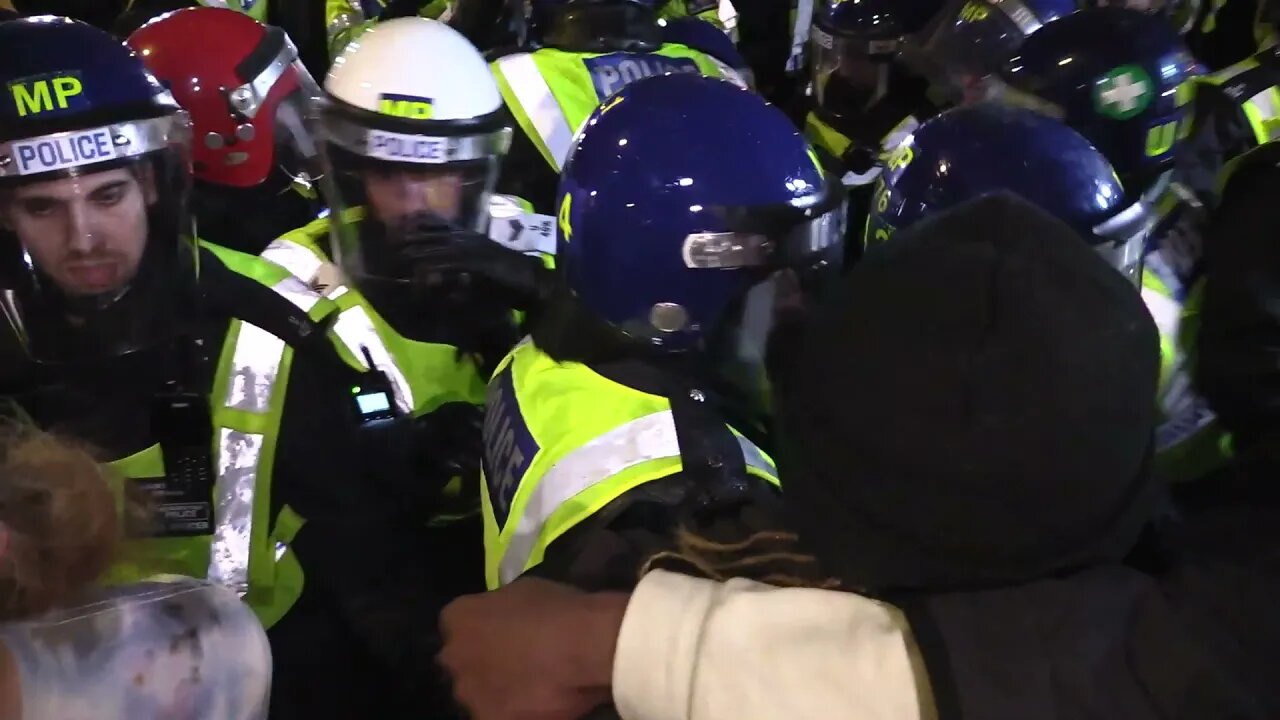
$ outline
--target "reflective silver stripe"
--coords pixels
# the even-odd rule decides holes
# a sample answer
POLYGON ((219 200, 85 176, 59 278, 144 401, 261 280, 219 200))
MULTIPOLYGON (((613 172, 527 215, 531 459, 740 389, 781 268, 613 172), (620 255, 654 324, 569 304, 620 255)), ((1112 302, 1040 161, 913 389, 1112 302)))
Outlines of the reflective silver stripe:
POLYGON ((717 68, 724 79, 744 89, 751 89, 749 84, 738 71, 715 57, 708 55, 705 57, 710 60, 717 68))
POLYGON ((244 595, 248 588, 254 501, 264 436, 219 427, 218 470, 214 488, 215 524, 208 570, 208 579, 244 595))
MULTIPOLYGON (((214 491, 214 511, 215 523, 208 570, 208 579, 242 594, 248 591, 253 519, 257 479, 260 472, 264 435, 219 426, 217 469, 214 491)), ((284 341, 252 324, 240 322, 224 406, 230 409, 259 414, 269 413, 286 346, 284 341)), ((311 311, 321 297, 296 278, 286 278, 271 289, 305 312, 311 311)), ((276 547, 276 559, 281 558, 281 549, 276 547)))
POLYGON ((328 37, 331 43, 337 39, 340 34, 362 21, 353 17, 354 13, 343 12, 337 15, 328 22, 327 29, 328 37))
POLYGON ((324 261, 307 248, 290 240, 281 238, 272 241, 262 253, 261 257, 276 264, 281 266, 303 282, 309 285, 313 283, 320 269, 324 265, 324 261))
POLYGON ((552 158, 556 171, 561 169, 570 149, 574 133, 558 104, 553 93, 538 69, 532 56, 526 53, 519 53, 497 61, 497 68, 502 73, 523 111, 528 117, 552 158))
POLYGON ((190 135, 190 126, 186 112, 178 112, 171 115, 39 136, 22 138, 0 143, 0 178, 27 175, 129 158, 165 149, 178 142, 186 142, 190 135), (64 149, 68 143, 77 143, 82 147, 77 154, 64 149), (88 155, 84 153, 85 142, 93 149, 88 155), (36 151, 43 150, 43 155, 36 151))
POLYGON ((285 347, 284 341, 264 330, 248 323, 241 323, 232 360, 233 376, 229 382, 225 404, 229 409, 258 413, 267 413, 285 347))
POLYGON ((298 53, 291 39, 286 34, 284 46, 270 64, 249 81, 231 90, 228 95, 230 103, 234 109, 250 119, 254 119, 277 82, 285 72, 298 58, 298 53))
POLYGON ((719 0, 717 11, 717 17, 726 32, 730 37, 736 43, 738 39, 737 29, 738 15, 736 8, 731 0, 719 0))
POLYGON ((1041 28, 1042 24, 1035 14, 1026 5, 1022 0, 991 0, 992 4, 1010 19, 1024 36, 1028 36, 1041 28))
MULTIPOLYGON (((368 362, 365 357, 366 349, 376 368, 384 373, 394 388, 396 404, 402 413, 411 414, 415 405, 415 399, 409 382, 396 363, 377 332, 370 317, 361 306, 356 305, 341 312, 333 325, 333 330, 364 368, 368 368, 368 362)), ((339 286, 345 294, 347 288, 339 286)))
POLYGON ((505 128, 473 135, 439 136, 398 133, 368 127, 348 118, 335 116, 325 121, 323 128, 324 138, 355 154, 393 162, 408 162, 424 164, 441 164, 491 158, 508 152, 511 142, 511 129, 505 128))
POLYGON ((1182 307, 1177 301, 1151 288, 1143 287, 1141 291, 1141 297, 1154 321, 1161 336, 1172 341, 1176 340, 1180 326, 1182 307))
MULTIPOLYGON (((560 459, 540 480, 526 499, 514 533, 499 564, 499 579, 502 584, 512 582, 524 571, 548 521, 558 509, 586 490, 624 471, 650 461, 662 458, 679 457, 680 448, 672 414, 669 410, 651 414, 626 423, 594 439, 560 459)), ((777 475, 774 467, 752 443, 738 436, 747 464, 771 475, 777 475)))
POLYGON ((797 72, 802 68, 812 25, 813 11, 813 0, 799 0, 796 4, 796 17, 793 29, 793 39, 791 52, 785 69, 789 72, 797 72))
POLYGON ((295 277, 290 277, 279 282, 270 289, 289 301, 304 312, 309 312, 321 300, 321 296, 301 280, 295 277))
POLYGON ((1267 133, 1267 140, 1275 140, 1277 136, 1275 130, 1269 125, 1273 125, 1280 114, 1280 102, 1277 102, 1277 90, 1273 87, 1257 93, 1246 101, 1246 105, 1250 106, 1259 114, 1267 133))
MULTIPOLYGON (((233 377, 229 382, 225 401, 226 406, 233 409, 264 414, 269 409, 276 378, 286 345, 284 341, 263 329, 248 323, 241 323, 232 361, 233 377)), ((305 312, 309 312, 321 297, 296 278, 286 278, 271 289, 305 312)))

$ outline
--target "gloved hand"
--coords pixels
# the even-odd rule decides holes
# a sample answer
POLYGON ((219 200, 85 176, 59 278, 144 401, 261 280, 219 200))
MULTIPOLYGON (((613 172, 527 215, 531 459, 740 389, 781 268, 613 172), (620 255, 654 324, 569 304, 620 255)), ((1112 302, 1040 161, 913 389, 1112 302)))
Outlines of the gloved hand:
POLYGON ((432 271, 468 273, 482 282, 490 284, 512 309, 525 311, 537 310, 550 296, 555 286, 555 273, 544 265, 541 258, 505 248, 479 233, 454 239, 438 247, 418 251, 414 259, 432 271))

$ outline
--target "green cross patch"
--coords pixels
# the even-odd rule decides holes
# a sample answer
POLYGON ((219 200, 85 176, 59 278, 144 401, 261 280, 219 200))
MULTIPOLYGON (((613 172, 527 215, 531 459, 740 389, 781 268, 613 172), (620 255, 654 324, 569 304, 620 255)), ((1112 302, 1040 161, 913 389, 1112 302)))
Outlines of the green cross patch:
POLYGON ((1099 114, 1118 120, 1127 120, 1145 111, 1155 95, 1155 85, 1144 69, 1135 65, 1125 65, 1113 69, 1095 81, 1093 91, 1094 107, 1099 114))

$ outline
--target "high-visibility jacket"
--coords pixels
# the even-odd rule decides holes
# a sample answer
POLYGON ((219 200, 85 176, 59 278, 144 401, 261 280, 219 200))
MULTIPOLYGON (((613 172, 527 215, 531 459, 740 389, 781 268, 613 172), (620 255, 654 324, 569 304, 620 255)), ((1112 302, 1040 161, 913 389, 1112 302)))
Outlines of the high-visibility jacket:
MULTIPOLYGON (((669 400, 609 380, 582 363, 557 362, 526 339, 508 354, 489 383, 484 426, 484 489, 481 495, 484 530, 486 582, 490 590, 510 582, 529 568, 540 563, 552 542, 629 491, 645 483, 680 473, 683 468, 679 443, 669 400)), ((735 431, 749 475, 776 486, 778 482, 775 464, 762 450, 735 431)))

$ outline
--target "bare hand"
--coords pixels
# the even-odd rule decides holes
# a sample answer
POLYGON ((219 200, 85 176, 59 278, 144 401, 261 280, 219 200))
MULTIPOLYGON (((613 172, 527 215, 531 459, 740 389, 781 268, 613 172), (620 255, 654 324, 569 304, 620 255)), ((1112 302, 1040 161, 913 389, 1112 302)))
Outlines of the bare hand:
POLYGON ((527 577, 493 592, 462 597, 450 604, 440 616, 444 645, 439 660, 452 676, 455 699, 477 720, 577 720, 611 699, 610 687, 614 651, 628 596, 620 593, 585 593, 561 584, 527 577))

